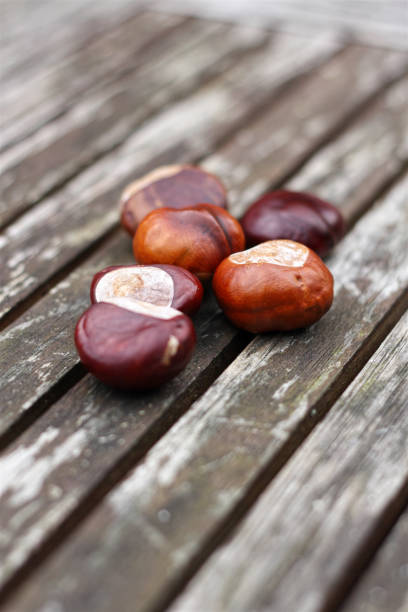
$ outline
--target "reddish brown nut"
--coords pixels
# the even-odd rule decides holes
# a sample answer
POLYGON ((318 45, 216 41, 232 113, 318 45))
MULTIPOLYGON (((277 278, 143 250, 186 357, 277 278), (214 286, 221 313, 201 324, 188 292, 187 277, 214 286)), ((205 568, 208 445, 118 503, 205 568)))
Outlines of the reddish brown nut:
POLYGON ((149 266, 134 264, 107 267, 96 274, 91 284, 90 295, 92 303, 103 302, 112 297, 127 297, 165 307, 169 306, 190 315, 194 314, 200 307, 203 295, 203 288, 197 277, 188 271, 178 266, 166 265, 155 265, 149 266))
POLYGON ((227 204, 226 188, 217 177, 200 168, 188 165, 172 165, 158 168, 140 179, 130 184, 123 192, 120 201, 121 223, 126 230, 133 236, 139 224, 150 211, 163 207, 178 208, 190 207, 202 202, 206 202, 226 208, 227 204))
POLYGON ((333 297, 333 277, 318 255, 304 245, 290 240, 277 240, 266 242, 245 251, 231 255, 218 266, 213 278, 213 288, 220 305, 229 319, 239 327, 255 333, 277 330, 289 330, 308 326, 315 322, 330 308, 333 297))
POLYGON ((323 257, 344 235, 345 227, 342 215, 336 207, 310 194, 283 190, 268 193, 255 202, 248 210, 241 221, 249 247, 268 240, 281 239, 290 239, 306 245, 323 257))
POLYGON ((171 308, 161 307, 137 301, 131 298, 117 297, 110 299, 110 303, 102 302, 94 304, 80 317, 75 330, 75 342, 82 363, 101 381, 118 388, 143 390, 153 388, 173 378, 184 368, 191 356, 195 343, 195 334, 193 324, 187 316, 171 308))
POLYGON ((245 238, 241 227, 238 221, 222 208, 209 204, 200 204, 196 206, 180 210, 167 208, 163 208, 152 212, 142 221, 134 237, 133 248, 136 259, 141 263, 149 264, 156 263, 176 264, 196 274, 203 279, 209 278, 217 266, 223 259, 232 253, 245 248, 245 238))

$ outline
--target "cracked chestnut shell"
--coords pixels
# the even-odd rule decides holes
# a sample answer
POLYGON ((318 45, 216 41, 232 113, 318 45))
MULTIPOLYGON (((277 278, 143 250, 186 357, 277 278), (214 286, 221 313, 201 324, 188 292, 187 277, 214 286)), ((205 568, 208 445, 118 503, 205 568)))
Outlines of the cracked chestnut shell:
POLYGON ((343 217, 337 208, 311 194, 284 190, 277 190, 266 194, 250 206, 241 220, 248 246, 256 245, 268 240, 281 239, 289 239, 306 245, 321 256, 326 255, 329 251, 344 235, 345 229, 343 217))
POLYGON ((112 297, 128 297, 164 307, 171 307, 190 315, 194 314, 201 305, 203 294, 203 286, 196 276, 179 266, 165 265, 145 265, 135 264, 133 265, 121 265, 107 267, 96 274, 92 280, 90 295, 92 303, 102 302, 112 297))
POLYGON ((75 343, 81 360, 91 373, 104 383, 118 388, 142 390, 150 389, 166 382, 176 376, 185 366, 189 360, 195 345, 195 333, 193 325, 189 317, 171 308, 164 308, 137 301, 131 298, 111 298, 110 303, 102 302, 91 305, 81 316, 75 329, 75 343))
POLYGON ((120 201, 120 214, 122 226, 133 236, 138 226, 145 216, 153 210, 164 207, 179 208, 190 207, 202 202, 207 202, 222 207, 227 208, 227 196, 225 187, 216 176, 198 167, 187 165, 171 165, 158 168, 127 186, 123 192, 120 201))
POLYGON ((133 248, 136 259, 141 263, 148 264, 156 263, 167 264, 173 264, 183 267, 203 279, 209 278, 219 263, 230 254, 245 248, 245 239, 243 231, 238 221, 222 208, 209 204, 198 204, 197 206, 179 210, 168 208, 164 208, 153 211, 142 221, 134 237, 133 248))
POLYGON ((236 326, 254 333, 278 330, 289 330, 305 327, 312 324, 322 317, 330 307, 333 299, 333 278, 330 272, 318 255, 304 245, 290 240, 277 240, 265 242, 245 251, 231 255, 218 266, 213 278, 213 288, 218 302, 226 315, 236 326))

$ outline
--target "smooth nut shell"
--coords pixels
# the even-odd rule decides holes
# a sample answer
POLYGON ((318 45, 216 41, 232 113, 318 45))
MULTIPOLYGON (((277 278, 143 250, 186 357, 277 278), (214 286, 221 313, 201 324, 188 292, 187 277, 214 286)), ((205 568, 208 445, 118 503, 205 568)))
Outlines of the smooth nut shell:
POLYGON ((213 288, 218 301, 226 316, 237 326, 254 333, 278 330, 288 330, 305 327, 317 321, 330 308, 333 297, 333 277, 318 255, 303 245, 291 241, 280 240, 267 242, 244 252, 243 256, 258 249, 272 249, 280 248, 278 242, 284 248, 298 249, 304 261, 300 266, 270 264, 262 261, 236 264, 232 260, 234 256, 225 259, 218 267, 213 278, 213 288))
MULTIPOLYGON (((139 264, 127 265, 111 266, 103 269, 94 276, 91 284, 90 293, 91 302, 95 303, 104 299, 97 299, 96 290, 99 283, 108 273, 117 271, 119 272, 128 270, 137 272, 139 270, 147 267, 152 268, 156 268, 165 272, 170 276, 173 284, 173 294, 171 303, 165 304, 156 297, 150 302, 159 305, 167 305, 184 313, 192 316, 199 308, 201 304, 203 296, 203 288, 201 283, 196 276, 183 268, 177 266, 161 264, 146 266, 139 264)), ((145 296, 140 294, 140 285, 143 287, 146 281, 140 276, 137 276, 138 284, 128 280, 122 283, 118 280, 112 295, 117 295, 131 297, 144 301, 148 301, 145 296)))
POLYGON ((241 227, 238 221, 222 208, 208 204, 200 204, 194 207, 178 210, 167 208, 160 209, 152 212, 142 221, 134 237, 133 246, 135 257, 141 263, 148 264, 157 263, 178 265, 186 269, 204 279, 209 278, 217 266, 223 259, 232 253, 245 248, 245 238, 241 227))
POLYGON ((304 244, 323 257, 344 235, 345 227, 343 217, 337 208, 311 194, 284 190, 277 190, 266 194, 254 203, 250 207, 241 220, 248 246, 252 246, 268 240, 281 239, 289 239, 304 244))
POLYGON ((78 321, 75 332, 75 342, 82 363, 102 382, 118 388, 143 390, 153 388, 173 378, 184 368, 191 356, 195 343, 195 334, 193 325, 190 319, 182 313, 170 319, 162 319, 139 314, 112 304, 101 302, 93 305, 85 311, 78 321))
POLYGON ((206 202, 225 208, 227 207, 227 196, 225 187, 216 176, 198 167, 187 165, 173 165, 158 168, 140 179, 130 184, 124 191, 120 199, 121 221, 122 226, 133 236, 138 226, 148 213, 155 209, 164 207, 177 208, 182 208, 194 206, 199 203, 206 202))

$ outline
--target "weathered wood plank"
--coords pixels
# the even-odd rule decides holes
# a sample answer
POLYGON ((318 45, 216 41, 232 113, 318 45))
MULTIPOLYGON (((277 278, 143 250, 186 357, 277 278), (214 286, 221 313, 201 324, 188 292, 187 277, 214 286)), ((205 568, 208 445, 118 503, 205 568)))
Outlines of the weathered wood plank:
POLYGON ((405 612, 408 608, 408 591, 407 587, 408 575, 408 513, 406 509, 377 553, 367 571, 358 582, 350 597, 346 601, 344 605, 340 608, 341 612, 405 612))
MULTIPOLYGON (((352 97, 353 81, 357 90, 367 87, 371 91, 373 66, 368 56, 360 56, 357 47, 349 50, 346 65, 339 56, 324 67, 300 90, 281 100, 277 107, 231 139, 228 144, 204 162, 208 170, 220 173, 227 185, 235 214, 241 216, 249 204, 272 185, 281 182, 287 171, 287 157, 297 156, 298 163, 304 160, 309 150, 303 145, 314 141, 316 148, 327 136, 329 125, 336 126, 339 119, 350 110, 343 86, 350 91, 352 97)), ((408 144, 406 139, 408 78, 394 85, 369 107, 358 97, 366 111, 340 131, 335 140, 323 147, 286 186, 300 190, 307 189, 340 206, 350 222, 364 210, 360 202, 367 201, 405 166, 408 156, 408 144)))
POLYGON ((108 30, 114 28, 123 20, 136 13, 141 3, 136 0, 119 0, 113 4, 104 0, 97 3, 92 0, 71 0, 67 2, 51 2, 47 0, 38 0, 34 3, 20 0, 2 0, 2 24, 0 40, 0 48, 2 60, 0 67, 1 83, 21 80, 34 71, 38 70, 38 66, 51 65, 76 51, 87 44, 97 36, 102 35, 108 30))
MULTIPOLYGON (((127 464, 141 456, 162 431, 167 429, 186 408, 200 389, 205 388, 220 371, 229 351, 236 345, 234 353, 239 350, 236 330, 231 326, 226 327, 224 319, 215 306, 213 296, 208 293, 206 302, 195 320, 198 343, 192 360, 178 378, 154 392, 136 394, 115 392, 88 375, 74 387, 43 416, 30 427, 19 439, 17 452, 15 446, 0 459, 0 473, 19 475, 24 479, 20 483, 20 494, 15 495, 5 482, 0 491, 4 510, 13 508, 13 518, 2 515, 0 519, 2 530, 0 545, 2 564, 0 571, 0 589, 10 577, 44 541, 94 489, 107 486, 127 464), (39 460, 43 464, 41 474, 35 470, 39 460), (33 537, 30 542, 25 537, 28 529, 33 537), (41 502, 37 496, 40 491, 45 492, 41 502), (33 529, 37 524, 36 535, 33 529)), ((45 380, 53 362, 47 362, 39 366, 45 380)))
POLYGON ((265 105, 282 86, 316 65, 320 64, 338 48, 338 43, 331 38, 316 38, 305 48, 304 39, 282 34, 258 52, 246 58, 188 98, 175 104, 147 123, 116 150, 93 165, 71 181, 62 189, 22 216, 0 236, 0 256, 8 264, 1 269, 0 316, 2 316, 47 280, 59 269, 70 262, 117 223, 118 214, 116 204, 120 190, 126 182, 155 165, 191 160, 210 152, 222 138, 238 127, 249 114, 265 105))
MULTIPOLYGON (((328 28, 340 30, 355 38, 376 46, 384 45, 396 48, 407 48, 407 8, 405 0, 390 0, 385 3, 380 0, 318 0, 305 3, 301 0, 244 0, 221 3, 216 0, 208 0, 204 3, 199 0, 169 0, 166 4, 167 9, 182 13, 235 21, 251 20, 260 22, 265 26, 276 27, 277 22, 281 29, 314 33, 328 28)), ((154 0, 152 6, 159 10, 162 5, 161 0, 154 0)))
POLYGON ((181 17, 145 13, 127 21, 115 31, 98 38, 61 63, 51 67, 40 68, 31 78, 19 80, 15 85, 10 84, 5 87, 0 106, 2 125, 0 148, 2 149, 34 132, 43 125, 77 103, 79 97, 86 97, 96 90, 100 91, 123 73, 144 62, 151 52, 149 43, 158 40, 177 25, 181 26, 186 21, 181 17))
MULTIPOLYGON (((79 608, 109 610, 114 606, 126 608, 126 602, 137 600, 140 611, 149 609, 191 564, 215 530, 220 528, 267 466, 279 465, 283 451, 302 439, 324 405, 324 398, 335 388, 341 389, 342 380, 359 361, 363 345, 375 346, 376 328, 405 293, 408 285, 406 226, 408 214, 406 196, 407 176, 375 208, 366 214, 337 248, 329 262, 336 279, 336 298, 332 309, 315 327, 298 333, 265 335, 254 340, 178 423, 155 445, 146 458, 105 501, 36 575, 34 582, 21 592, 18 608, 35 610, 52 600, 69 609, 79 608), (392 246, 387 238, 393 236, 392 246)), ((14 544, 5 543, 3 557, 9 572, 29 553, 32 532, 36 534, 35 546, 64 514, 64 504, 82 493, 77 478, 87 480, 86 491, 100 469, 98 454, 112 459, 119 444, 111 422, 103 454, 97 439, 103 434, 96 423, 107 420, 111 409, 119 426, 122 418, 112 394, 107 406, 97 395, 94 387, 86 397, 86 409, 78 422, 67 418, 64 432, 51 420, 53 409, 65 415, 74 409, 68 394, 14 444, 0 462, 1 481, 6 492, 2 522, 14 544), (27 512, 27 500, 17 493, 22 489, 17 471, 9 467, 21 456, 30 457, 30 484, 45 460, 47 467, 41 470, 41 484, 31 499, 35 504, 27 512), (49 461, 66 440, 76 442, 77 457, 65 455, 58 466, 49 461), (70 474, 70 494, 53 500, 45 494, 51 483, 65 490, 68 481, 66 474, 70 474), (38 447, 38 430, 52 433, 42 449, 38 447), (96 400, 98 414, 88 408, 96 400), (15 515, 23 517, 13 526, 15 515)))
MULTIPOLYGON (((214 155, 204 161, 204 165, 221 176, 229 185, 232 213, 239 215, 252 198, 258 197, 267 186, 280 181, 298 165, 364 98, 365 85, 357 86, 342 106, 333 103, 349 75, 359 83, 365 81, 359 77, 366 73, 367 64, 372 65, 365 53, 360 56, 361 48, 352 48, 339 55, 312 75, 292 88, 260 118, 242 129, 214 155), (257 146, 263 134, 276 134, 276 147, 272 142, 265 147, 257 146), (326 87, 332 73, 338 75, 332 87, 326 87), (321 121, 316 125, 314 118, 318 113, 321 121)), ((96 252, 92 258, 73 272, 46 297, 19 319, 0 339, 0 364, 3 374, 0 389, 3 400, 3 409, 0 413, 0 435, 4 435, 37 400, 51 389, 78 361, 72 342, 72 330, 76 320, 87 304, 89 280, 98 269, 113 263, 133 261, 129 241, 121 233, 96 252), (37 324, 42 325, 45 320, 49 321, 42 342, 38 343, 37 324), (52 370, 41 368, 43 363, 52 363, 52 370)), ((331 167, 324 166, 337 189, 334 201, 344 210, 348 221, 363 211, 366 203, 375 196, 375 188, 381 186, 399 171, 401 161, 384 164, 377 154, 377 125, 387 134, 397 152, 403 130, 399 105, 385 112, 385 98, 380 100, 352 123, 345 134, 346 148, 336 141, 316 157, 331 160, 331 167), (359 182, 367 187, 358 191, 363 198, 354 197, 355 183, 348 180, 348 167, 339 161, 345 158, 358 159, 359 182), (348 134, 359 132, 358 140, 351 139, 348 134), (353 202, 354 209, 346 205, 349 199, 353 202), (375 174, 377 181, 369 179, 375 174), (338 146, 338 160, 335 154, 338 146)), ((315 172, 309 173, 307 164, 298 188, 310 190, 308 175, 315 182, 315 172)), ((402 93, 406 84, 396 84, 386 95, 403 101, 402 93)), ((324 195, 331 200, 330 181, 324 195)), ((319 194, 319 186, 315 184, 315 189, 319 194)))
MULTIPOLYGON (((384 534, 401 506, 401 499, 408 498, 408 422, 406 410, 408 399, 408 352, 408 314, 406 314, 345 393, 257 502, 232 539, 211 558, 171 609, 178 612, 198 609, 204 597, 209 610, 259 611, 264 610, 311 612, 333 609, 344 596, 344 585, 351 582, 361 556, 370 544, 384 534)), ((383 604, 376 609, 386 612, 383 604)), ((406 573, 404 596, 406 602, 406 573)))
MULTIPOLYGON (((71 110, 39 130, 31 137, 0 155, 0 167, 4 168, 0 180, 0 225, 8 222, 61 183, 65 181, 94 159, 111 150, 132 134, 140 124, 166 104, 192 91, 206 80, 220 74, 236 62, 238 56, 260 47, 266 40, 266 33, 254 28, 231 27, 216 23, 193 20, 169 32, 164 32, 159 40, 144 53, 139 53, 137 61, 133 60, 136 67, 110 85, 77 101, 71 110)), ((129 35, 136 37, 129 26, 129 35)))

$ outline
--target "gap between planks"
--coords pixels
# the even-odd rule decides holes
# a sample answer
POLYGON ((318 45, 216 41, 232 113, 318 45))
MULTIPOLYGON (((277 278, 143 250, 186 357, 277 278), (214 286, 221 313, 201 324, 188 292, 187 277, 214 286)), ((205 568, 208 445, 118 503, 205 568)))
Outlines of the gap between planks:
POLYGON ((387 544, 387 537, 390 537, 390 533, 396 525, 406 506, 408 498, 408 482, 406 482, 395 497, 391 499, 383 511, 378 517, 371 531, 356 552, 347 569, 337 582, 333 587, 327 597, 326 601, 322 607, 322 612, 341 612, 345 603, 352 592, 353 587, 357 586, 367 568, 373 560, 376 554, 381 551, 381 547, 387 544))
POLYGON ((362 612, 366 611, 375 612, 405 612, 408 608, 408 592, 406 587, 408 564, 408 505, 405 505, 392 528, 381 543, 373 559, 369 559, 361 573, 357 573, 355 582, 345 600, 334 612, 362 612))

